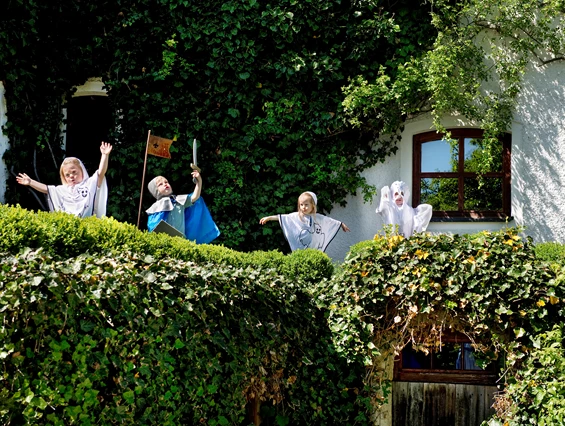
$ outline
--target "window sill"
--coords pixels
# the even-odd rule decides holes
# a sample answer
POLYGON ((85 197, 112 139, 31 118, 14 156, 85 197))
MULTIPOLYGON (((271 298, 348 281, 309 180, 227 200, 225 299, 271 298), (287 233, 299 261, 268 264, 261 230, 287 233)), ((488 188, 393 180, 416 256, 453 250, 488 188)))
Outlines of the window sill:
POLYGON ((404 382, 414 382, 467 384, 480 385, 496 385, 499 378, 499 376, 492 372, 477 372, 466 370, 438 371, 414 370, 408 371, 404 370, 402 371, 396 371, 394 379, 395 381, 404 382))
POLYGON ((442 223, 449 222, 447 223, 456 222, 463 222, 467 223, 480 222, 484 223, 485 222, 498 223, 511 222, 515 219, 512 217, 505 218, 489 217, 476 218, 466 217, 432 217, 430 222, 438 222, 442 223))

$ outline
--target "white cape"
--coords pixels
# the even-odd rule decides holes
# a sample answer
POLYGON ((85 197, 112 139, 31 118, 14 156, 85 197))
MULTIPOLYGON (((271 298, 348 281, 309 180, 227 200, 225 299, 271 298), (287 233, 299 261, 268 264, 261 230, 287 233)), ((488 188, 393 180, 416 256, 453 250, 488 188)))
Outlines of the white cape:
MULTIPOLYGON (((151 214, 159 212, 172 211, 174 207, 174 205, 170 197, 162 197, 154 203, 152 205, 149 209, 145 210, 147 214, 151 214)), ((189 195, 185 194, 174 197, 176 201, 185 207, 189 207, 192 203, 189 195), (190 203, 186 204, 187 200, 190 203)))
POLYGON ((339 221, 320 214, 310 215, 303 216, 303 221, 301 220, 298 211, 290 214, 278 215, 280 225, 292 251, 299 249, 311 248, 320 250, 324 252, 339 230, 342 223, 339 221))
POLYGON ((72 214, 82 218, 94 215, 100 218, 106 215, 106 207, 108 194, 107 183, 105 177, 99 189, 97 186, 98 180, 98 171, 90 178, 83 168, 83 176, 85 176, 82 182, 74 186, 64 185, 55 186, 51 185, 47 185, 48 193, 48 201, 50 211, 60 211, 72 214))
POLYGON ((376 209, 376 213, 381 215, 384 224, 398 226, 398 232, 406 238, 410 238, 414 232, 422 232, 426 230, 432 216, 432 206, 428 204, 421 204, 414 208, 409 204, 410 198, 410 192, 405 182, 400 181, 394 181, 390 188, 386 186, 381 189, 381 199, 379 207, 376 209), (403 198, 403 206, 398 206, 395 202, 395 198, 403 198))

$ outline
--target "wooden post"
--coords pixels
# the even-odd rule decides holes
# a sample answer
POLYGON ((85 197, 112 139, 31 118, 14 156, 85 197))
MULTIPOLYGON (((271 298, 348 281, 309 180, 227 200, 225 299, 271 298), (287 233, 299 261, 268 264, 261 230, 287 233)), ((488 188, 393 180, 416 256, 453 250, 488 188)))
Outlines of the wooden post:
POLYGON ((248 420, 252 422, 254 426, 260 426, 261 422, 260 412, 261 400, 257 397, 252 398, 254 399, 248 400, 246 409, 247 407, 248 420))
POLYGON ((148 153, 148 149, 151 132, 149 129, 148 133, 145 152, 142 179, 140 195, 139 209, 138 214, 137 226, 140 230, 140 222, 142 206, 142 203, 144 187, 146 168, 148 153))

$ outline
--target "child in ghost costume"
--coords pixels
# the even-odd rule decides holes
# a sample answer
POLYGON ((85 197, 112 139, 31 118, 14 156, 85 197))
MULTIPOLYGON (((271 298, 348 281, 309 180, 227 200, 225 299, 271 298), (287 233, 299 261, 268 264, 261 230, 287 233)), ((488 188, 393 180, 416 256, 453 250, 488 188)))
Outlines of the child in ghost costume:
POLYGON ((145 212, 148 214, 148 231, 153 231, 162 220, 170 225, 182 234, 188 239, 194 241, 198 244, 205 244, 209 243, 219 236, 220 232, 212 218, 204 200, 200 197, 202 182, 201 174, 195 170, 191 174, 196 183, 195 188, 193 193, 176 196, 172 194, 172 189, 167 179, 162 176, 158 176, 151 181, 148 185, 149 192, 158 200, 145 212))
POLYGON ((421 204, 414 208, 409 204, 410 200, 410 191, 406 183, 402 181, 394 181, 390 187, 384 186, 381 191, 381 199, 379 207, 376 209, 376 213, 381 215, 384 223, 395 226, 398 225, 399 233, 406 238, 411 237, 414 232, 421 232, 425 231, 430 221, 432 214, 432 206, 428 204, 421 204))
POLYGON ((263 225, 269 221, 278 220, 292 251, 299 249, 314 248, 324 252, 341 227, 345 233, 350 231, 347 225, 339 221, 317 213, 317 197, 315 193, 311 192, 303 192, 298 199, 298 211, 290 214, 282 214, 264 217, 260 219, 260 224, 263 225))
POLYGON ((92 216, 102 217, 106 215, 106 208, 108 192, 105 176, 108 166, 109 155, 112 149, 112 145, 103 141, 100 146, 101 156, 99 167, 93 176, 89 176, 83 164, 77 157, 66 157, 60 167, 60 173, 62 185, 46 185, 32 179, 25 173, 19 173, 16 179, 19 184, 28 186, 47 195, 50 211, 60 211, 69 213, 82 218, 92 216))

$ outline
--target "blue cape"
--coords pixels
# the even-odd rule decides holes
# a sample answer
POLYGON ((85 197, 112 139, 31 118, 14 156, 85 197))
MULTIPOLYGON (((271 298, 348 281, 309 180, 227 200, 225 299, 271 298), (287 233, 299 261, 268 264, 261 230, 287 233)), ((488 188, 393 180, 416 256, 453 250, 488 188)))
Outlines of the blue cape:
MULTIPOLYGON (((220 231, 213 220, 209 211, 202 197, 201 197, 189 207, 185 209, 185 237, 189 240, 195 241, 198 244, 208 244, 220 235, 220 231)), ((150 233, 156 227, 161 220, 167 221, 169 210, 148 215, 148 222, 147 226, 150 233)))

